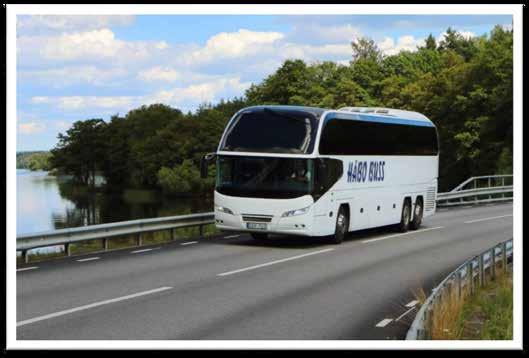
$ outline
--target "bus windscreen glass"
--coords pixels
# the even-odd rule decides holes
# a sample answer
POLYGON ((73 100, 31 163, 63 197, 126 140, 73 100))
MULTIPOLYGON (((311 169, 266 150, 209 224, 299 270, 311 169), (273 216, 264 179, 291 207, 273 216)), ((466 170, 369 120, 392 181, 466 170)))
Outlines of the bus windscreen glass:
POLYGON ((228 128, 223 142, 219 149, 223 151, 276 153, 306 154, 312 152, 317 129, 317 121, 313 114, 304 111, 271 109, 266 108, 241 113, 238 117, 234 119, 228 128))
POLYGON ((293 198, 311 194, 313 182, 313 163, 312 159, 256 157, 228 156, 219 156, 217 160, 217 168, 216 189, 219 193, 232 196, 268 198, 293 198))

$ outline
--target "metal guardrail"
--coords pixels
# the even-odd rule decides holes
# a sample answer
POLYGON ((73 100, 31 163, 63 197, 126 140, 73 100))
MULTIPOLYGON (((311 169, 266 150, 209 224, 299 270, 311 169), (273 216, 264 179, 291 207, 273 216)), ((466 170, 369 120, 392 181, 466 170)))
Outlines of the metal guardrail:
POLYGON ((512 200, 513 187, 512 183, 513 179, 513 175, 492 175, 488 176, 482 176, 472 177, 460 184, 450 192, 442 193, 438 193, 436 198, 438 207, 473 204, 512 200), (494 196, 501 195, 500 197, 491 197, 494 196))
MULTIPOLYGON (((70 257, 70 243, 92 240, 103 240, 103 249, 108 250, 108 238, 119 236, 136 235, 137 245, 141 247, 142 239, 142 233, 166 230, 171 230, 174 239, 174 229, 186 227, 199 226, 201 237, 203 233, 203 225, 214 224, 214 212, 196 214, 119 222, 106 224, 92 225, 83 227, 63 229, 37 233, 24 234, 17 237, 17 251, 21 251, 24 262, 28 261, 27 251, 32 249, 49 246, 64 245, 66 254, 70 257)), ((512 191, 512 186, 491 186, 493 180, 501 179, 504 185, 507 178, 513 175, 502 175, 499 176, 473 177, 464 182, 450 192, 437 194, 438 206, 444 206, 486 202, 500 200, 512 200, 512 197, 482 199, 478 200, 478 196, 498 194, 504 195, 512 191), (488 187, 477 188, 478 181, 486 179, 488 183, 488 187), (463 201, 468 197, 474 197, 475 201, 463 201), (463 189, 470 185, 474 185, 474 189, 463 189), (454 203, 448 202, 455 199, 460 201, 454 203)))
POLYGON ((476 288, 484 285, 486 281, 487 269, 490 277, 494 278, 496 274, 497 263, 501 261, 503 270, 508 270, 508 260, 513 258, 513 241, 511 239, 504 242, 500 243, 476 256, 466 261, 450 274, 437 286, 432 291, 432 293, 426 300, 419 310, 415 318, 406 335, 406 340, 415 340, 430 339, 428 328, 431 322, 434 306, 448 294, 455 292, 460 299, 463 296, 465 287, 468 294, 473 294, 476 288))
POLYGON ((27 250, 48 246, 65 245, 66 254, 70 257, 70 244, 76 242, 103 239, 103 249, 108 250, 108 239, 112 237, 132 235, 136 235, 137 245, 142 246, 142 233, 166 230, 170 230, 173 240, 175 236, 175 229, 189 227, 198 226, 200 230, 200 236, 203 236, 203 226, 214 223, 214 212, 203 213, 150 219, 145 219, 87 226, 83 227, 71 228, 42 232, 38 233, 24 234, 17 237, 17 251, 21 251, 24 262, 28 261, 27 250))

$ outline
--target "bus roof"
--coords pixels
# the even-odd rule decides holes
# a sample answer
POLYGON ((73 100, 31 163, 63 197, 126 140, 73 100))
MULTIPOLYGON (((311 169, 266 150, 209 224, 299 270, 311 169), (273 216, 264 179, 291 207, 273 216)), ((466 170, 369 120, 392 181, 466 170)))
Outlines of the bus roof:
POLYGON ((267 108, 281 110, 293 110, 306 111, 315 115, 318 120, 325 111, 330 111, 334 113, 326 119, 337 118, 336 114, 345 119, 349 119, 390 123, 408 124, 412 125, 429 126, 435 126, 432 121, 422 114, 418 112, 390 108, 376 107, 345 107, 338 109, 330 109, 306 106, 282 105, 259 105, 244 108, 244 110, 259 109, 267 108), (340 116, 341 113, 346 116, 340 116))

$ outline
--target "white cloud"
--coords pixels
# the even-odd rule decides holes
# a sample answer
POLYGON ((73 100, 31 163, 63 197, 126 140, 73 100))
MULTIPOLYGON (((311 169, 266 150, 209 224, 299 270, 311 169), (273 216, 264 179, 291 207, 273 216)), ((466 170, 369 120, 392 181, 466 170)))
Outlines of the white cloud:
POLYGON ((164 41, 125 41, 116 38, 114 32, 107 28, 88 31, 64 33, 52 36, 22 36, 17 39, 17 50, 18 60, 22 63, 35 63, 39 65, 48 62, 58 62, 63 63, 67 61, 88 62, 92 64, 95 62, 106 63, 112 58, 113 64, 120 63, 134 63, 154 57, 160 52, 166 51, 170 46, 164 41))
POLYGON ((26 123, 21 123, 18 125, 18 129, 21 134, 25 134, 27 135, 39 133, 44 131, 45 130, 45 126, 41 123, 37 122, 28 122, 26 123))
MULTIPOLYGON (((475 33, 474 33, 470 31, 463 31, 457 30, 458 33, 463 36, 467 40, 476 36, 475 33)), ((444 40, 447 34, 446 31, 442 33, 436 38, 436 42, 438 43, 444 40)))
POLYGON ((289 41, 296 42, 325 44, 338 43, 349 43, 362 35, 361 31, 356 27, 349 24, 334 26, 327 25, 316 23, 310 23, 295 24, 292 34, 288 35, 287 38, 289 41))
POLYGON ((42 70, 23 70, 18 72, 20 79, 35 82, 35 81, 44 83, 55 88, 62 87, 74 84, 90 84, 100 86, 105 86, 111 84, 111 81, 116 78, 124 78, 128 73, 127 69, 121 68, 102 69, 92 65, 88 66, 73 66, 61 68, 54 68, 42 70))
POLYGON ((275 32, 256 32, 243 29, 238 30, 240 31, 231 33, 223 32, 217 34, 208 39, 205 46, 184 56, 184 61, 190 64, 203 63, 207 63, 226 58, 239 58, 256 54, 262 52, 263 48, 268 47, 284 37, 283 33, 275 32))
POLYGON ((423 43, 425 39, 417 39, 411 35, 406 35, 398 38, 397 43, 390 37, 386 37, 383 41, 379 42, 378 45, 379 49, 386 55, 393 55, 397 54, 401 51, 413 51, 417 50, 417 47, 423 43))
POLYGON ((151 68, 142 71, 138 73, 138 79, 149 82, 158 81, 169 82, 173 82, 177 80, 182 78, 182 74, 169 67, 164 67, 159 66, 151 68))
POLYGON ((147 103, 155 103, 180 104, 185 102, 189 102, 199 104, 205 102, 210 102, 220 98, 217 97, 222 93, 239 95, 250 86, 250 83, 241 83, 239 78, 224 78, 208 82, 192 85, 182 88, 177 87, 169 90, 161 90, 146 98, 147 103))
POLYGON ((37 104, 51 104, 61 109, 73 110, 73 109, 96 108, 117 108, 131 105, 136 97, 132 96, 68 96, 46 97, 41 96, 39 97, 32 97, 30 102, 37 104))
POLYGON ((136 106, 145 104, 160 103, 176 106, 184 104, 188 107, 190 106, 197 106, 204 102, 213 102, 220 99, 221 97, 228 98, 235 96, 239 96, 250 86, 250 82, 241 82, 239 77, 228 77, 215 79, 211 81, 190 85, 186 87, 176 87, 169 89, 159 90, 153 93, 142 96, 64 96, 50 97, 40 96, 31 98, 31 102, 37 104, 47 104, 63 110, 106 109, 112 109, 129 110, 136 106))
POLYGON ((127 26, 133 24, 135 17, 132 15, 34 15, 30 16, 17 16, 17 32, 24 34, 36 34, 75 31, 86 31, 115 26, 127 26))
POLYGON ((53 122, 55 128, 62 131, 66 131, 67 130, 71 127, 72 123, 65 121, 58 120, 53 122))

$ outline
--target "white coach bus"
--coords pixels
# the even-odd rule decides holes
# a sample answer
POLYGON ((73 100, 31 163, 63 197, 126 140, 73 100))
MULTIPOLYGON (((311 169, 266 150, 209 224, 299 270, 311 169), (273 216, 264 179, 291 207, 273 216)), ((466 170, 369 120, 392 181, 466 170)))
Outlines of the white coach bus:
POLYGON ((256 239, 264 239, 270 234, 281 234, 305 236, 329 236, 335 244, 343 241, 346 232, 394 224, 401 231, 418 228, 423 218, 433 215, 436 209, 436 200, 439 154, 437 130, 433 123, 421 113, 385 108, 348 107, 337 110, 292 106, 255 106, 242 109, 231 118, 224 131, 216 153, 208 153, 201 162, 201 175, 205 178, 208 162, 216 158, 216 182, 214 196, 216 227, 224 231, 247 231, 256 239))

